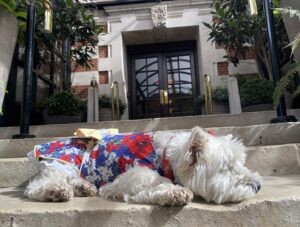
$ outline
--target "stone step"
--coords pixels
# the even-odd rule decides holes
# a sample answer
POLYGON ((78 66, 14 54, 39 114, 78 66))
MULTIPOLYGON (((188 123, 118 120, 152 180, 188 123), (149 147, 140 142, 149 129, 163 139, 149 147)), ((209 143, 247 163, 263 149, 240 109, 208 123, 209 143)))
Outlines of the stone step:
POLYGON ((151 227, 164 226, 192 227, 196 226, 211 227, 254 226, 269 227, 278 226, 283 227, 300 226, 300 175, 286 175, 282 176, 265 177, 262 188, 255 198, 236 204, 216 205, 207 203, 198 198, 194 199, 192 203, 182 207, 162 207, 147 205, 138 205, 106 200, 98 197, 84 198, 75 198, 71 201, 63 203, 51 203, 35 202, 27 200, 23 195, 23 188, 8 188, 0 189, 0 227, 20 226, 25 227, 56 227, 60 226, 69 227, 92 227, 120 226, 124 227, 147 226, 151 227))
MULTIPOLYGON (((119 128, 120 132, 137 131, 149 131, 166 130, 185 129, 189 129, 197 125, 198 125, 204 128, 215 127, 223 127, 234 126, 238 127, 263 124, 268 124, 272 118, 276 117, 275 111, 263 111, 259 112, 251 112, 239 114, 206 115, 191 116, 185 117, 160 118, 136 120, 130 120, 116 121, 93 123, 80 123, 60 125, 52 125, 30 126, 30 133, 40 138, 47 137, 53 137, 70 136, 78 128, 119 128)), ((19 134, 19 127, 2 127, 0 130, 0 139, 11 139, 12 135, 19 134)), ((288 110, 288 114, 297 116, 295 117, 300 120, 300 109, 294 109, 292 110, 288 110)))
MULTIPOLYGON (((213 131, 219 135, 225 135, 230 133, 244 141, 245 145, 251 145, 249 146, 260 145, 271 145, 291 143, 300 143, 300 122, 294 123, 270 124, 253 125, 249 126, 237 127, 221 127, 207 128, 213 131)), ((35 145, 48 142, 58 138, 35 138, 33 139, 4 139, 0 140, 0 158, 4 158, 25 157, 28 152, 33 149, 35 145)), ((73 131, 66 135, 57 134, 56 136, 72 136, 75 129, 73 131)), ((119 131, 124 132, 122 129, 119 131)))
MULTIPOLYGON (((250 169, 259 173, 264 176, 273 175, 296 174, 300 174, 300 143, 296 144, 277 145, 269 146, 262 146, 248 147, 248 154, 246 164, 250 169)), ((24 186, 28 180, 30 178, 36 174, 37 170, 35 166, 26 158, 2 158, 0 161, 0 187, 7 187, 24 186)))

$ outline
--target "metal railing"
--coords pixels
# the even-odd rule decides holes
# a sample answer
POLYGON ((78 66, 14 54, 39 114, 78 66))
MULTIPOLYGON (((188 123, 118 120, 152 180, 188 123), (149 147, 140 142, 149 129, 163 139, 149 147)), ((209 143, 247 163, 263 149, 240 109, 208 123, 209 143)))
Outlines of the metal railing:
POLYGON ((211 82, 210 78, 206 73, 204 76, 205 93, 205 106, 206 114, 208 115, 213 113, 212 100, 212 95, 211 82))
POLYGON ((114 81, 111 85, 111 94, 112 102, 111 106, 112 110, 112 120, 120 120, 120 107, 119 90, 119 85, 117 81, 114 81))

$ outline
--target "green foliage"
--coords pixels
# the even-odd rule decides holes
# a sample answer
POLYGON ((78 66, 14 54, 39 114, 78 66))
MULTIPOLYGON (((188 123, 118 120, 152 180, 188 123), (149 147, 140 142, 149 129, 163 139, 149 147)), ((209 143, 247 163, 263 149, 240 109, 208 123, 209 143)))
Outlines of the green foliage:
POLYGON ((71 93, 71 92, 64 91, 55 94, 47 99, 44 104, 44 107, 49 115, 67 115, 69 116, 78 115, 86 111, 86 102, 81 100, 80 98, 71 93))
MULTIPOLYGON (((3 93, 7 93, 8 91, 4 88, 3 87, 3 81, 0 80, 0 94, 3 93)), ((0 115, 4 114, 2 112, 2 106, 0 106, 0 115)))
POLYGON ((236 0, 230 1, 218 0, 214 2, 214 10, 212 13, 214 18, 212 24, 203 23, 210 31, 208 40, 212 40, 218 44, 225 47, 223 48, 231 52, 224 56, 226 58, 235 65, 239 64, 240 59, 244 57, 250 45, 254 46, 255 36, 259 30, 262 25, 262 20, 258 17, 252 17, 248 14, 247 7, 247 0, 236 0))
MULTIPOLYGON (((300 84, 296 87, 294 82, 294 78, 297 74, 297 72, 300 72, 300 62, 295 62, 297 63, 290 64, 288 69, 287 71, 281 78, 277 83, 273 94, 273 105, 275 109, 279 104, 280 100, 280 98, 284 95, 288 92, 288 91, 292 93, 292 97, 296 100, 297 96, 298 98, 300 94, 300 84)), ((299 21, 300 21, 300 11, 290 8, 277 8, 276 10, 284 14, 288 14, 291 17, 298 17, 299 21)), ((289 45, 289 46, 293 47, 292 48, 291 54, 293 54, 300 44, 300 33, 298 33, 289 45)))
POLYGON ((23 0, 0 0, 0 6, 1 6, 17 18, 18 22, 19 31, 18 36, 18 41, 19 43, 23 43, 24 42, 24 38, 22 37, 22 33, 26 31, 26 23, 27 15, 26 8, 20 6, 23 4, 25 4, 25 1, 23 0))
POLYGON ((37 4, 37 20, 36 24, 38 25, 36 35, 36 41, 39 55, 38 56, 38 65, 47 64, 57 65, 61 66, 63 61, 62 44, 64 40, 69 39, 71 47, 70 57, 75 66, 81 66, 86 68, 90 68, 91 64, 90 60, 91 56, 95 54, 95 47, 98 43, 98 35, 103 31, 103 27, 97 24, 93 17, 93 16, 85 6, 79 2, 73 3, 73 1, 67 0, 57 0, 55 9, 53 15, 53 26, 52 33, 46 33, 43 31, 44 25, 44 16, 45 4, 37 4), (51 62, 50 55, 51 52, 55 54, 58 59, 55 63, 51 62))
POLYGON ((239 87, 241 102, 242 107, 259 104, 268 104, 272 103, 272 97, 274 89, 274 87, 273 82, 269 81, 270 80, 252 79, 248 79, 239 87))
POLYGON ((228 92, 227 88, 219 87, 217 87, 212 89, 212 100, 216 102, 228 102, 228 92))
POLYGON ((205 96, 204 95, 200 95, 196 97, 196 102, 197 106, 205 104, 205 96))
POLYGON ((295 85, 294 84, 294 77, 296 72, 300 71, 300 62, 298 62, 291 65, 285 75, 277 82, 273 95, 273 105, 275 109, 279 104, 280 98, 284 95, 286 94, 290 87, 291 87, 293 88, 289 89, 293 91, 293 96, 294 98, 298 96, 300 93, 300 88, 299 84, 297 88, 292 87, 295 85))
MULTIPOLYGON (((111 108, 112 106, 112 98, 106 95, 101 95, 99 98, 99 108, 111 108)), ((119 103, 120 115, 123 115, 125 111, 126 107, 126 104, 122 102, 122 101, 119 97, 119 103)))
MULTIPOLYGON (((248 8, 248 0, 215 0, 213 4, 214 11, 212 12, 213 18, 212 24, 204 23, 204 26, 208 28, 209 32, 209 40, 211 40, 219 45, 223 46, 227 53, 224 57, 230 62, 237 66, 242 58, 243 60, 250 47, 254 49, 256 54, 256 59, 258 64, 259 74, 262 78, 271 78, 271 71, 270 58, 268 48, 268 41, 267 37, 265 19, 262 6, 261 1, 257 1, 258 11, 258 16, 250 16, 248 8)), ((275 19, 275 23, 277 36, 278 54, 279 52, 280 62, 285 62, 289 54, 285 54, 290 50, 284 48, 288 43, 288 39, 281 15, 277 15, 275 19)), ((276 5, 280 3, 280 1, 276 1, 276 5)))

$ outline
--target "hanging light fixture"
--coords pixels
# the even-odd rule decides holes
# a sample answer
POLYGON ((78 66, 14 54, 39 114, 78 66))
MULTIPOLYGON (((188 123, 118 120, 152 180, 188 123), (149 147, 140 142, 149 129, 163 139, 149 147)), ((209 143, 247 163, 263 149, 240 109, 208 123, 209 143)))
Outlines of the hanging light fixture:
POLYGON ((45 0, 44 5, 45 3, 45 24, 44 28, 45 32, 50 33, 52 32, 52 25, 53 13, 51 0, 45 0))
POLYGON ((256 0, 248 0, 248 1, 250 8, 250 13, 252 16, 256 16, 258 14, 256 0))

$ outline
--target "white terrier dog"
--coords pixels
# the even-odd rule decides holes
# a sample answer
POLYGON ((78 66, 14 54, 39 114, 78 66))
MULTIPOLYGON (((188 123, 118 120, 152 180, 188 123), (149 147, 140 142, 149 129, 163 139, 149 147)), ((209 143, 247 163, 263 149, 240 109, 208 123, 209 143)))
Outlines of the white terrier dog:
MULTIPOLYGON (((103 197, 116 199, 132 203, 143 203, 163 205, 183 205, 193 200, 193 195, 200 196, 208 202, 213 202, 218 204, 230 202, 237 202, 251 198, 258 192, 261 186, 261 178, 257 173, 253 173, 244 166, 246 154, 244 145, 230 135, 218 137, 206 132, 198 126, 187 132, 156 132, 152 137, 154 148, 149 145, 147 135, 143 133, 140 141, 134 142, 127 140, 124 136, 122 141, 117 143, 111 140, 109 144, 100 140, 92 149, 81 147, 83 153, 79 159, 78 149, 73 163, 78 166, 78 171, 69 165, 64 163, 73 150, 60 145, 56 147, 63 147, 64 151, 63 161, 51 160, 40 154, 44 150, 39 147, 29 154, 41 158, 39 162, 41 170, 28 185, 24 194, 30 199, 41 201, 68 201, 74 196, 94 196, 98 194, 103 197), (125 143, 129 144, 129 154, 125 152, 121 157, 110 151, 116 150, 125 143), (107 159, 101 163, 111 167, 111 169, 101 166, 97 166, 95 160, 101 155, 107 159), (115 178, 112 173, 117 168, 121 174, 115 178), (147 156, 140 155, 140 148, 146 152, 147 156), (134 153, 136 160, 132 161, 130 154, 134 153), (172 177, 173 170, 173 182, 166 177, 172 177), (116 161, 117 165, 112 164, 116 161), (87 164, 85 168, 83 163, 87 164), (150 161, 146 158, 150 157, 150 161)), ((46 153, 50 153, 51 147, 47 147, 46 153)))

